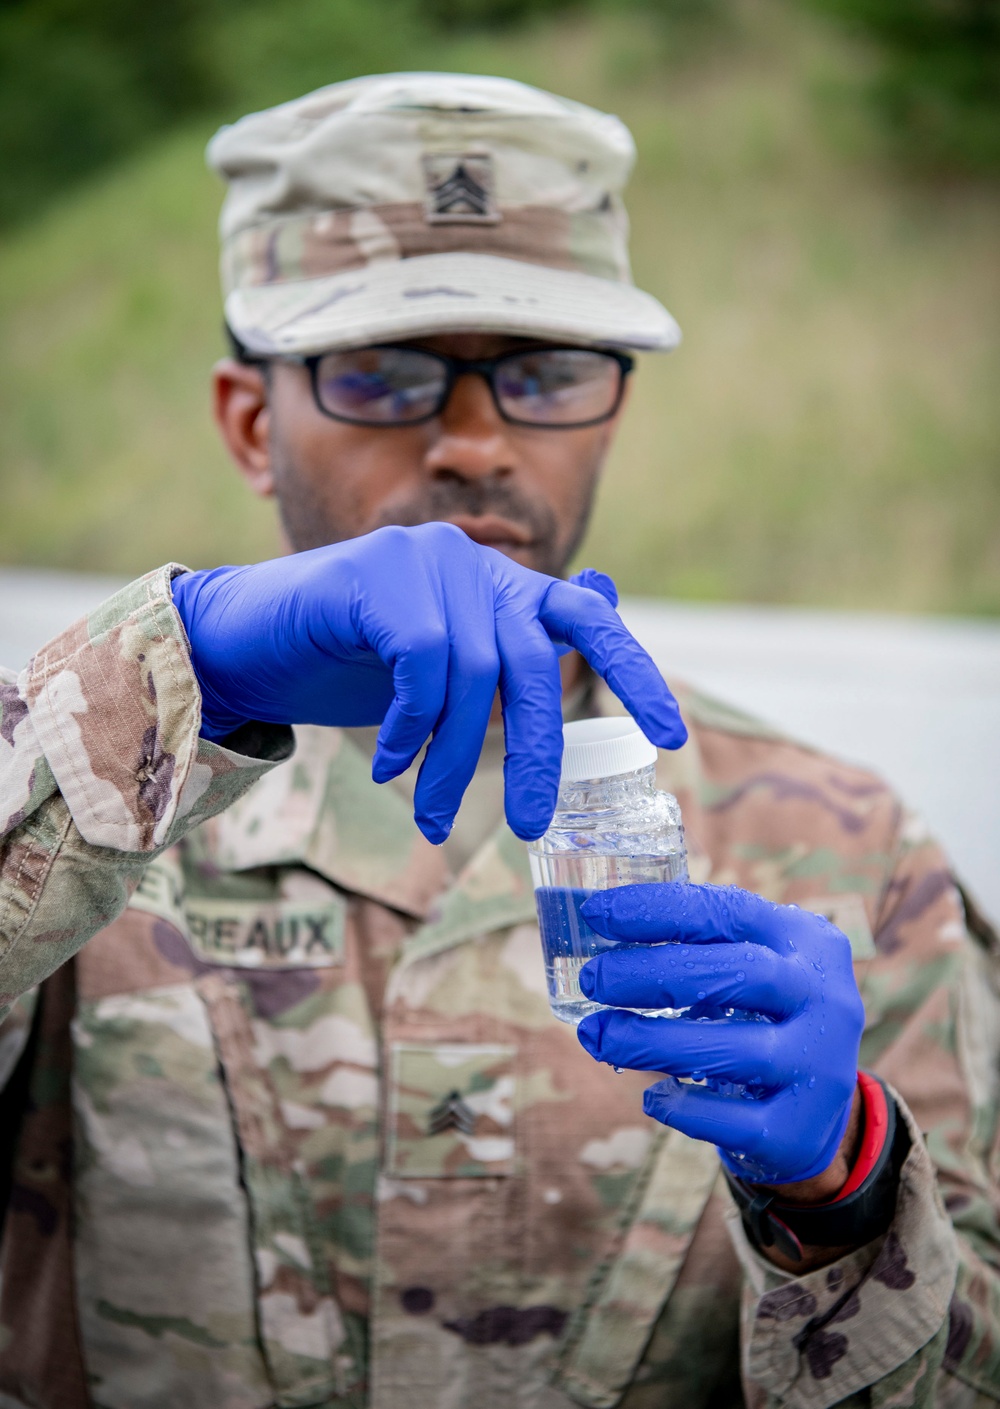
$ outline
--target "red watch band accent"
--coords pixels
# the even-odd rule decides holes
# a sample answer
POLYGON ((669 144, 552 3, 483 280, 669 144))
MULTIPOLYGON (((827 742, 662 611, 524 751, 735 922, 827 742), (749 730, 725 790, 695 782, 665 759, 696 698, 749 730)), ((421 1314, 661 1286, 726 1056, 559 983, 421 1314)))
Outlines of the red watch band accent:
POLYGON ((794 1261, 801 1260, 804 1247, 835 1248, 859 1247, 888 1230, 895 1213, 900 1172, 912 1145, 909 1129, 892 1097, 878 1078, 859 1072, 857 1084, 862 1096, 863 1120, 859 1152, 846 1181, 835 1198, 823 1204, 787 1205, 779 1203, 764 1187, 745 1184, 726 1169, 726 1178, 751 1241, 759 1248, 775 1246, 794 1261))
POLYGON ((888 1107, 884 1089, 878 1080, 866 1072, 858 1072, 858 1081, 863 1103, 863 1134, 859 1154, 844 1185, 836 1197, 828 1202, 834 1204, 846 1198, 862 1185, 877 1163, 885 1146, 888 1129, 888 1107))

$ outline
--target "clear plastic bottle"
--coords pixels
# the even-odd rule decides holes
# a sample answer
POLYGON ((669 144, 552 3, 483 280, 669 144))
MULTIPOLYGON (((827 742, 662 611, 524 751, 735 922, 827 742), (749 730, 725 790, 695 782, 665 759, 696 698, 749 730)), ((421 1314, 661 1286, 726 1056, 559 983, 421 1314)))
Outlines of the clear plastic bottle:
POLYGON ((687 862, 680 811, 675 797, 655 788, 656 747, 647 740, 631 717, 582 720, 565 726, 562 771, 557 810, 547 833, 528 847, 543 949, 551 1010, 558 1019, 573 1024, 605 1005, 588 1000, 579 989, 579 970, 590 957, 617 945, 594 932, 580 914, 580 905, 592 892, 622 885, 688 880, 687 862))

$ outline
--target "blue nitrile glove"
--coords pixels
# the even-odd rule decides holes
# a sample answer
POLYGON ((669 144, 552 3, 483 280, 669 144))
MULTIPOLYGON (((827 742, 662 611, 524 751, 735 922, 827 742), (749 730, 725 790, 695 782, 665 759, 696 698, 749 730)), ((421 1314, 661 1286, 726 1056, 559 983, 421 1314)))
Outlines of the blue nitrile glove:
POLYGON ((864 1009, 854 978, 850 942, 835 926, 810 911, 774 904, 740 888, 675 883, 625 886, 589 896, 580 912, 599 934, 637 947, 604 952, 581 968, 580 983, 586 997, 615 1007, 589 1015, 579 1024, 579 1040, 594 1058, 622 1067, 672 1074, 645 1092, 644 1112, 692 1137, 715 1143, 729 1169, 747 1181, 780 1184, 812 1178, 830 1166, 839 1149, 851 1114, 864 1009), (643 1017, 613 1008, 660 1009, 689 1008, 687 1015, 675 1019, 643 1017), (708 1086, 681 1083, 677 1077, 707 1078, 708 1086))
POLYGON ((498 684, 504 717, 506 814, 514 833, 527 840, 541 836, 551 820, 557 798, 562 742, 559 645, 577 648, 626 705, 650 739, 659 746, 676 749, 687 737, 676 702, 652 661, 623 625, 607 599, 614 585, 596 573, 600 591, 561 581, 522 567, 495 550, 476 544, 453 524, 431 523, 412 528, 388 527, 349 541, 256 564, 183 574, 173 581, 173 597, 190 642, 193 666, 202 692, 202 735, 218 740, 246 721, 354 726, 381 723, 372 772, 383 783, 405 770, 431 736, 414 795, 416 823, 432 842, 444 841, 478 761, 498 684))

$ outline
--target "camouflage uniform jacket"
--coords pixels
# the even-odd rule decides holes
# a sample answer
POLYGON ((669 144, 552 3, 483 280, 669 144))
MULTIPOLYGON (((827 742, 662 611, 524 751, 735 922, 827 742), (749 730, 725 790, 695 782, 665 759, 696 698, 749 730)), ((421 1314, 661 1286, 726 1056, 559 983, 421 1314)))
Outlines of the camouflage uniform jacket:
POLYGON ((875 777, 806 749, 695 695, 682 695, 692 740, 660 768, 685 813, 693 879, 734 883, 829 914, 851 938, 869 1018, 862 1060, 894 1084, 914 1136, 890 1233, 828 1267, 794 1279, 749 1247, 720 1180, 715 1151, 644 1118, 639 1097, 650 1077, 596 1065, 548 1011, 524 848, 502 827, 452 881, 393 790, 373 787, 363 755, 337 730, 299 730, 249 728, 223 748, 199 740, 199 696, 162 569, 60 636, 3 685, 0 993, 9 1008, 0 1039, 9 1169, 0 1302, 0 1405, 63 1409, 251 1409, 346 1405, 376 1409, 603 1409, 690 1409, 934 1405, 967 1409, 1000 1401, 999 952, 995 936, 964 904, 941 853, 875 777))

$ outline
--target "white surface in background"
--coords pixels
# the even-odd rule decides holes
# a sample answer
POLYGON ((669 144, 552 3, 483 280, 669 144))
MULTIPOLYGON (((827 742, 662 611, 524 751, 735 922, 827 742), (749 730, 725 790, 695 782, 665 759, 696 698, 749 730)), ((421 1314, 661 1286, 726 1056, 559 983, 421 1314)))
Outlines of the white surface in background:
POLYGON ((19 670, 35 650, 64 627, 102 601, 124 585, 124 579, 100 576, 27 569, 0 568, 0 665, 19 670))
MULTIPOLYGON (((621 614, 669 679, 674 675, 772 722, 802 740, 877 769, 924 814, 949 851, 961 875, 993 916, 1000 913, 1000 623, 792 609, 682 604, 647 600, 625 600, 621 614)), ((117 588, 120 580, 28 570, 0 569, 0 663, 19 668, 38 645, 117 588)))
POLYGON ((1000 625, 969 620, 791 609, 663 603, 646 600, 623 602, 622 615, 670 680, 671 673, 778 725, 801 740, 876 769, 923 815, 947 848, 961 876, 994 917, 1000 911, 1000 625))

